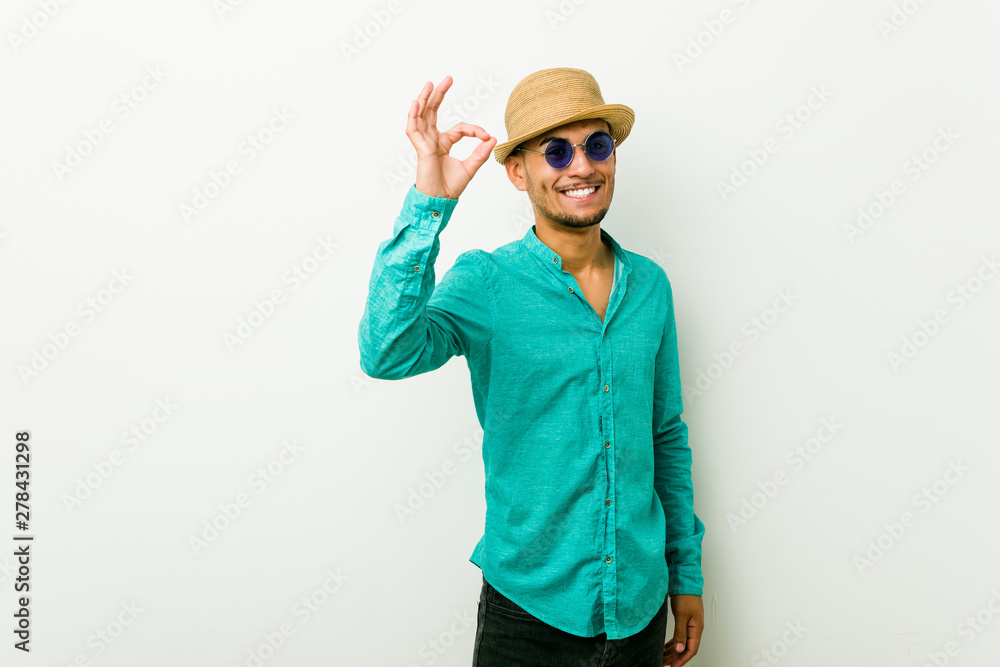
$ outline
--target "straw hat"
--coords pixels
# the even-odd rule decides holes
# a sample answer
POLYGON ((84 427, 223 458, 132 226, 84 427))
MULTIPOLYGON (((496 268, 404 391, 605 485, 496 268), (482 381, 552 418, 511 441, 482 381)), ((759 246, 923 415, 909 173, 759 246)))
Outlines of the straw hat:
POLYGON ((634 121, 634 113, 631 108, 618 104, 605 104, 599 87, 593 76, 584 70, 568 68, 553 68, 539 71, 527 76, 515 86, 509 97, 505 113, 505 124, 509 140, 494 147, 494 157, 502 165, 510 153, 520 144, 558 126, 584 119, 603 119, 610 123, 612 136, 616 145, 621 144, 628 135, 634 121))

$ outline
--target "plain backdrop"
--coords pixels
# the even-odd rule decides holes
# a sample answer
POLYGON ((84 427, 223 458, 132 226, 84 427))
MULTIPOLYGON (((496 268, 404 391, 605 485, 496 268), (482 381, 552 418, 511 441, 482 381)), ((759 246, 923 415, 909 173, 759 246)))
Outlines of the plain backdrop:
MULTIPOLYGON (((199 0, 176 2, 13 0, 0 15, 0 183, 0 499, 0 600, 3 665, 296 665, 471 665, 481 572, 468 561, 484 525, 481 437, 464 358, 403 382, 371 380, 360 370, 357 334, 377 245, 388 238, 413 174, 405 114, 425 82, 454 77, 439 125, 473 122, 505 141, 504 110, 512 86, 534 70, 560 66, 585 68, 599 81, 606 101, 635 109, 634 131, 618 149, 615 201, 602 224, 625 248, 659 261, 673 285, 697 511, 704 521, 705 634, 695 665, 991 665, 1000 648, 1000 590, 997 464, 1000 131, 1000 10, 995 2, 898 0, 654 2, 579 0, 474 4, 443 0, 344 3, 199 0), (15 534, 34 534, 30 575, 31 652, 14 650, 15 534), (30 528, 14 527, 15 433, 31 432, 30 528)), ((438 278, 465 249, 494 249, 521 237, 532 222, 528 202, 491 158, 465 191, 442 238, 438 278)), ((454 154, 467 156, 476 142, 463 139, 454 154)))

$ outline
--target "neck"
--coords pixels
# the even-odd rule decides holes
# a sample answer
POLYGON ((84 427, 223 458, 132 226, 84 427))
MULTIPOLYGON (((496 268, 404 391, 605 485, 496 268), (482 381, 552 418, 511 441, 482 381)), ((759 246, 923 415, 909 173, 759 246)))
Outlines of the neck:
POLYGON ((600 223, 583 228, 568 228, 564 226, 557 226, 536 220, 535 233, 538 238, 561 257, 563 269, 571 273, 599 271, 613 266, 614 254, 612 246, 602 240, 600 223))

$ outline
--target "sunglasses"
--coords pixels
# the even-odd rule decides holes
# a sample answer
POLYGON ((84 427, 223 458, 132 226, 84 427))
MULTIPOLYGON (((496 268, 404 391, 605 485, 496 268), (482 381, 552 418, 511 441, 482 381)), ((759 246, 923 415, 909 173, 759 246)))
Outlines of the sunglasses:
POLYGON ((609 158, 613 152, 615 147, 614 140, 611 135, 603 131, 596 131, 589 135, 584 143, 578 144, 571 144, 568 140, 561 138, 556 138, 549 141, 544 152, 520 148, 515 149, 527 152, 538 153, 544 155, 547 163, 555 169, 564 169, 573 161, 575 154, 575 146, 582 146, 586 156, 596 162, 601 162, 609 158))

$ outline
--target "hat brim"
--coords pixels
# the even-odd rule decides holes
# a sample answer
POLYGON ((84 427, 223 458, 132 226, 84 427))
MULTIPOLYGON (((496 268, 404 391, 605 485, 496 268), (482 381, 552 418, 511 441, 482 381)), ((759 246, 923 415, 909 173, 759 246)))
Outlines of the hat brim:
POLYGON ((557 127, 580 120, 601 119, 606 120, 611 127, 611 134, 616 146, 621 144, 629 134, 634 122, 634 111, 627 106, 618 104, 607 104, 592 107, 560 120, 559 122, 542 127, 498 145, 493 150, 494 156, 497 162, 503 165, 508 157, 518 145, 557 127))

